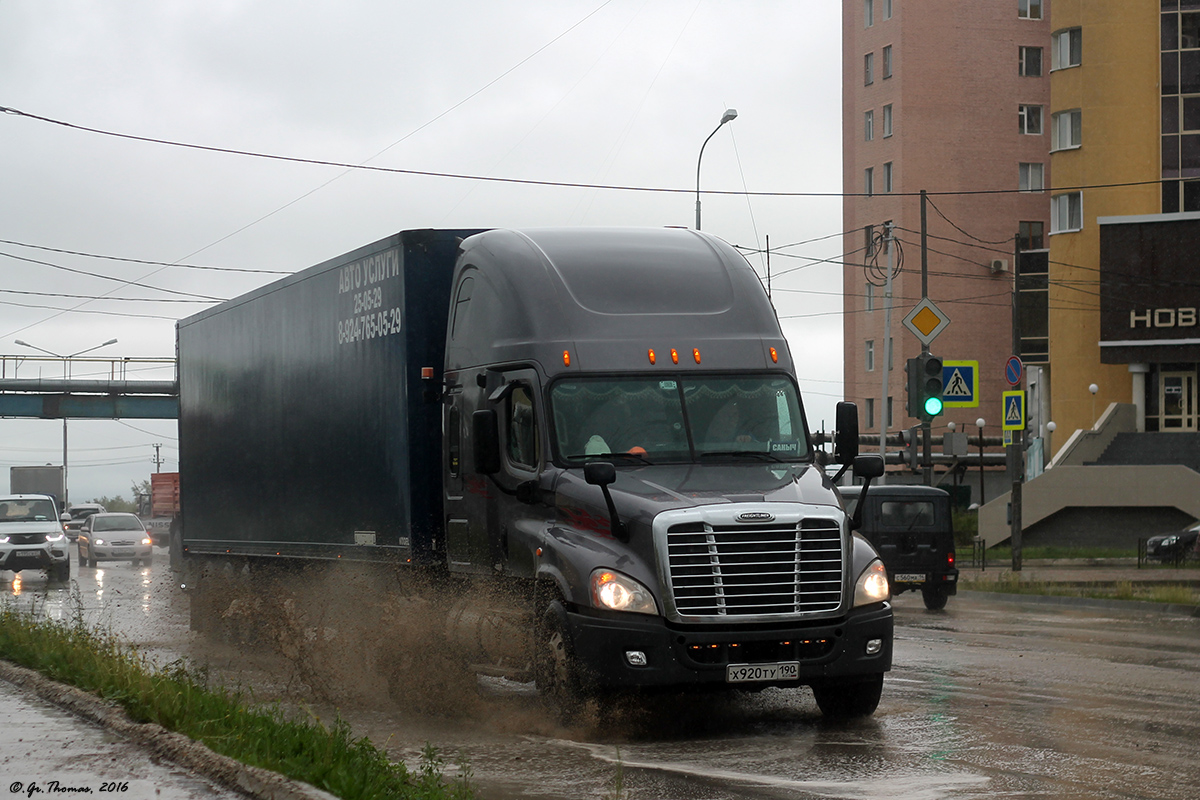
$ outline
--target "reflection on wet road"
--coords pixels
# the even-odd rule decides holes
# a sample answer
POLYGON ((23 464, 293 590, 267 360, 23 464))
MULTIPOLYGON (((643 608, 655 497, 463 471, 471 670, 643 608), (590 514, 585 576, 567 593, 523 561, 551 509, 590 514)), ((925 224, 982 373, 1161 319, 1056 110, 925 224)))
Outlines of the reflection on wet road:
MULTIPOLYGON (((895 659, 878 713, 868 720, 839 725, 824 723, 807 689, 712 697, 638 701, 594 710, 579 727, 564 729, 541 707, 531 686, 481 678, 452 702, 418 713, 392 699, 397 693, 355 652, 341 654, 358 670, 357 679, 332 684, 342 693, 327 703, 302 702, 325 720, 340 714, 399 759, 414 762, 426 741, 437 745, 452 763, 456 752, 465 755, 484 798, 615 796, 618 782, 628 798, 903 798, 907 800, 996 797, 1193 798, 1200 773, 1196 750, 1200 727, 1200 620, 1141 610, 1100 610, 1010 602, 966 593, 952 599, 945 612, 930 612, 906 595, 898 598, 895 659)), ((183 656, 238 684, 291 701, 306 696, 296 662, 269 652, 205 642, 187 629, 186 601, 171 579, 163 556, 150 568, 114 563, 101 569, 73 568, 74 586, 64 588, 33 572, 0 587, 9 599, 58 619, 83 618, 139 642, 162 663, 183 656)))

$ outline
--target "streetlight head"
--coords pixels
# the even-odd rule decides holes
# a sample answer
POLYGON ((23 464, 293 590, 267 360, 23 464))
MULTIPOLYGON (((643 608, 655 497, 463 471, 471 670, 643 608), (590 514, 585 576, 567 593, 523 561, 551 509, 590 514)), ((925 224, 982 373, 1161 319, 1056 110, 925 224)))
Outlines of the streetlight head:
POLYGON ((1050 421, 1046 423, 1046 428, 1048 432, 1053 433, 1056 429, 1057 425, 1054 421, 1050 421))
POLYGON ((15 341, 14 339, 15 344, 22 346, 29 347, 31 346, 26 342, 20 339, 16 339, 15 341))
POLYGON ((725 111, 721 119, 720 124, 723 125, 737 118, 738 114, 737 110, 730 108, 725 111))
POLYGON ((1094 383, 1089 385, 1088 389, 1090 393, 1094 395, 1098 392, 1098 388, 1099 388, 1097 384, 1094 383))
POLYGON ((956 430, 956 426, 955 422, 951 421, 947 423, 947 427, 950 432, 954 432, 956 430))
POLYGON ((980 417, 981 418, 977 418, 976 423, 977 427, 981 428, 985 427, 985 422, 984 418, 980 417))
POLYGON ((99 346, 101 346, 102 347, 107 346, 118 343, 118 339, 114 338, 99 346))

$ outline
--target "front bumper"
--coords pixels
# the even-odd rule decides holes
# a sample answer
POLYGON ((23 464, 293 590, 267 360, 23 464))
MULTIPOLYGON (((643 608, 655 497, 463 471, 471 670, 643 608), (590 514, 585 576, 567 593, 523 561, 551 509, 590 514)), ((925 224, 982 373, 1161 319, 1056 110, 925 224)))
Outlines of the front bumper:
POLYGON ((8 547, 0 548, 0 570, 8 570, 16 572, 26 569, 48 569, 69 562, 69 554, 67 548, 68 543, 65 539, 60 543, 49 543, 43 546, 35 547, 8 547))
POLYGON ((152 558, 153 552, 153 546, 138 544, 118 544, 92 545, 89 549, 88 553, 92 560, 99 561, 128 560, 152 558))
POLYGON ((586 610, 565 614, 584 684, 593 689, 692 687, 753 689, 771 685, 790 686, 819 683, 829 679, 877 674, 891 669, 894 614, 889 603, 880 603, 851 611, 846 617, 800 624, 696 626, 669 625, 664 618, 631 614, 603 614, 586 610), (767 664, 787 661, 799 662, 799 679, 774 683, 726 683, 726 667, 730 664, 767 664), (644 653, 645 666, 631 664, 627 652, 644 653), (882 642, 878 653, 867 654, 867 643, 873 639, 882 642))

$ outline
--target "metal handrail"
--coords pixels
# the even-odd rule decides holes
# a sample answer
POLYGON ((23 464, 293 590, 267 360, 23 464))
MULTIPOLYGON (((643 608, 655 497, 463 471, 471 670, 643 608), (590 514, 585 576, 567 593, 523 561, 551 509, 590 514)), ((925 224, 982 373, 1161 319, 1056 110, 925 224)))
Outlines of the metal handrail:
MULTIPOLYGON (((19 370, 24 366, 37 366, 58 365, 55 376, 70 379, 74 377, 107 377, 108 380, 128 380, 129 373, 164 369, 170 367, 175 378, 179 375, 175 358, 142 358, 87 356, 64 357, 11 355, 0 355, 0 378, 20 378, 19 370)), ((42 377, 40 371, 35 377, 42 377)))

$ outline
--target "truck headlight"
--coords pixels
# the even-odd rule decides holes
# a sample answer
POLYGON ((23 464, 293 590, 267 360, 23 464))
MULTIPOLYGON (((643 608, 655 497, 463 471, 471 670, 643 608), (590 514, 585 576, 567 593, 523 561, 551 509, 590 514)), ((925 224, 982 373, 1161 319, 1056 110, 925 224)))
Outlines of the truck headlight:
POLYGON ((881 561, 876 559, 865 569, 856 582, 854 594, 854 607, 886 601, 890 595, 890 589, 886 569, 881 561))
POLYGON ((594 606, 609 610, 649 614, 657 614, 657 608, 654 598, 647 588, 632 578, 610 570, 599 569, 592 572, 591 577, 592 598, 594 606))

